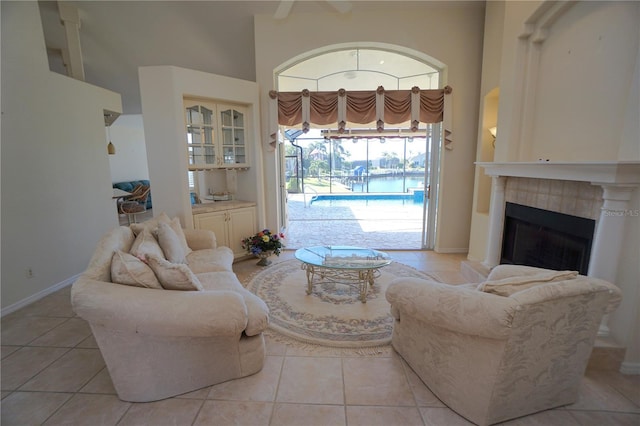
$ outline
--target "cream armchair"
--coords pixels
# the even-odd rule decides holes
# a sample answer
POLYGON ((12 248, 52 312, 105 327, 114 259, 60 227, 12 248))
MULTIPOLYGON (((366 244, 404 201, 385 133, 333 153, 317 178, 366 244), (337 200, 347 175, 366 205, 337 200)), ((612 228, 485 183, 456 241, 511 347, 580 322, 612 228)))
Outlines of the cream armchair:
POLYGON ((528 267, 500 265, 493 270, 485 283, 455 286, 416 278, 400 278, 391 283, 386 293, 395 322, 391 344, 436 396, 458 414, 479 425, 488 425, 547 409, 576 402, 580 385, 603 315, 615 309, 620 301, 620 290, 608 282, 571 273, 551 271, 528 267))

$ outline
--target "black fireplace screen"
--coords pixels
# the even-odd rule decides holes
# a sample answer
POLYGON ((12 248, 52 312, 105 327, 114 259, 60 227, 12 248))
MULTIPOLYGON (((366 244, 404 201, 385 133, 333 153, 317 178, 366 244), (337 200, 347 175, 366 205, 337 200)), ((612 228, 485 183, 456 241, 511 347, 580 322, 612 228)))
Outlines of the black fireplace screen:
POLYGON ((512 203, 506 203, 501 263, 532 266, 556 270, 577 270, 583 275, 587 274, 591 249, 595 226, 595 220, 530 207, 512 203))

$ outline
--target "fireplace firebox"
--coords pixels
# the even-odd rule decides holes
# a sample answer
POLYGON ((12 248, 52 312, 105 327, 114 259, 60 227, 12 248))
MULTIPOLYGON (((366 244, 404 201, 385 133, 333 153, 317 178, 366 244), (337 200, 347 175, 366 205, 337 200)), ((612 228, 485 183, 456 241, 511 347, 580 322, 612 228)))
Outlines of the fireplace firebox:
POLYGON ((531 266, 557 270, 577 270, 583 275, 587 274, 595 227, 594 220, 507 202, 506 204, 501 263, 531 266))

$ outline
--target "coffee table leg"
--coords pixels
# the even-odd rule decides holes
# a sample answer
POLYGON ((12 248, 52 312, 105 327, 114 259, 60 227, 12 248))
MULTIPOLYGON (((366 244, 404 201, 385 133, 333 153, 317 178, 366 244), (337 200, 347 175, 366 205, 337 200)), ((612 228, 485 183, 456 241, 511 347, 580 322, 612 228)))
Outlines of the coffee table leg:
POLYGON ((305 264, 303 264, 302 267, 306 272, 307 282, 308 283, 307 287, 307 291, 306 292, 309 296, 312 292, 314 269, 313 265, 305 264))

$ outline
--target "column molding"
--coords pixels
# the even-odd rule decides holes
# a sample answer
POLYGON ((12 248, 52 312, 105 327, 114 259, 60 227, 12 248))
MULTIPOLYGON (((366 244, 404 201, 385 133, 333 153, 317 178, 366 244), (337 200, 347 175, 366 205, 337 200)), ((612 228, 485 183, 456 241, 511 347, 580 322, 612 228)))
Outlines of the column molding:
POLYGON ((500 263, 501 249, 504 224, 505 208, 505 194, 507 177, 502 176, 492 176, 492 185, 489 218, 489 224, 487 246, 485 260, 482 262, 484 266, 490 269, 496 266, 500 263))

